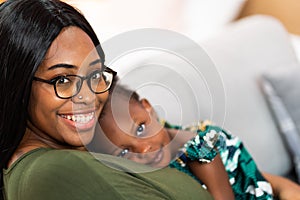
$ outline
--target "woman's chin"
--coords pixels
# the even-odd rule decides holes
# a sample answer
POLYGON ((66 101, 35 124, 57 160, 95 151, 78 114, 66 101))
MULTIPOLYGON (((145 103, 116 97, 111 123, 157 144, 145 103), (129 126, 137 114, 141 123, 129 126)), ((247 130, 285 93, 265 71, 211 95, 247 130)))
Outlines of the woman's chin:
POLYGON ((82 132, 77 132, 72 136, 69 137, 71 138, 65 138, 65 141, 71 146, 78 147, 78 148, 82 147, 86 148, 84 147, 89 144, 92 140, 94 136, 94 128, 93 130, 82 132))

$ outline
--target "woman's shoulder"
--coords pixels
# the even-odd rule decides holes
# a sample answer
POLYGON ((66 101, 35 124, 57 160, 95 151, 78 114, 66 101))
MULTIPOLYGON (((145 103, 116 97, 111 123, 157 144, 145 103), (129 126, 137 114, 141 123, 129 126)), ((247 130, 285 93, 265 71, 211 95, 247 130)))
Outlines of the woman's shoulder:
MULTIPOLYGON (((61 150, 39 149, 25 155, 11 168, 5 173, 5 193, 8 199, 21 200, 35 200, 66 199, 79 200, 84 199, 88 200, 99 199, 185 199, 196 199, 199 197, 206 199, 211 199, 208 193, 203 190, 198 183, 181 174, 172 171, 173 176, 170 176, 170 168, 164 168, 164 169, 146 173, 124 173, 124 167, 136 167, 137 163, 136 164, 127 160, 106 155, 100 154, 93 155, 88 152, 83 152, 72 150, 61 150), (180 187, 185 189, 187 193, 178 192, 180 187), (122 168, 115 169, 120 165, 122 168), (171 177, 171 183, 169 182, 171 177)), ((137 169, 141 169, 141 164, 137 169)))
POLYGON ((95 195, 105 194, 105 191, 112 191, 109 197, 120 198, 119 194, 115 190, 109 183, 109 176, 113 173, 104 166, 98 163, 89 152, 84 152, 76 150, 63 150, 43 149, 36 149, 25 154, 8 169, 4 171, 4 177, 5 189, 8 199, 19 199, 21 195, 22 199, 83 199, 81 198, 89 199, 95 198, 95 195))
POLYGON ((17 176, 20 174, 24 175, 25 174, 29 177, 34 178, 36 174, 40 177, 45 175, 45 178, 49 178, 59 176, 73 176, 73 173, 87 174, 91 171, 96 172, 90 169, 94 167, 100 168, 104 166, 90 153, 85 151, 73 150, 61 150, 46 148, 39 148, 26 153, 15 162, 11 167, 4 171, 4 174, 8 176, 16 175, 17 176))
POLYGON ((42 168, 45 169, 56 166, 63 166, 66 162, 68 163, 75 160, 77 161, 83 159, 83 158, 89 156, 84 152, 83 152, 75 150, 59 150, 48 148, 39 148, 32 150, 24 154, 18 159, 6 170, 5 171, 6 175, 20 168, 25 168, 21 170, 25 170, 29 168, 32 169, 38 169, 42 167, 40 166, 47 166, 47 168, 42 168))

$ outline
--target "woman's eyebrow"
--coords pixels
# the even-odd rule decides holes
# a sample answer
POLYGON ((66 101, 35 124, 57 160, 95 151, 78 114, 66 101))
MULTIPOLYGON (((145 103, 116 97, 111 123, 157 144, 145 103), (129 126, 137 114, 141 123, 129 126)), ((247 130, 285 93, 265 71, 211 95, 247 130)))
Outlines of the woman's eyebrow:
POLYGON ((101 63, 101 59, 97 59, 93 61, 88 65, 90 66, 100 63, 101 63))
MULTIPOLYGON (((48 68, 50 70, 56 69, 59 68, 69 68, 67 69, 73 68, 77 68, 77 66, 69 64, 61 63, 57 64, 56 64, 48 68)), ((95 65, 96 64, 101 63, 101 59, 97 59, 89 63, 89 66, 95 65)))
POLYGON ((48 68, 48 70, 51 70, 59 68, 69 68, 67 69, 72 68, 78 68, 76 66, 68 64, 60 63, 61 64, 56 64, 48 68))

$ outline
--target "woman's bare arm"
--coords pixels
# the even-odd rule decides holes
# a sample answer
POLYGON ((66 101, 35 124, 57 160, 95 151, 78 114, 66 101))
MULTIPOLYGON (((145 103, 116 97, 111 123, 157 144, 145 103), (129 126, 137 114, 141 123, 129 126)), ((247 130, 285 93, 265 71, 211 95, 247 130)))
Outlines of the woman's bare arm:
POLYGON ((228 176, 219 154, 218 154, 212 162, 208 163, 201 163, 197 161, 189 162, 188 165, 193 174, 207 186, 207 189, 212 195, 216 200, 226 200, 235 199, 233 191, 231 185, 230 185, 228 176))

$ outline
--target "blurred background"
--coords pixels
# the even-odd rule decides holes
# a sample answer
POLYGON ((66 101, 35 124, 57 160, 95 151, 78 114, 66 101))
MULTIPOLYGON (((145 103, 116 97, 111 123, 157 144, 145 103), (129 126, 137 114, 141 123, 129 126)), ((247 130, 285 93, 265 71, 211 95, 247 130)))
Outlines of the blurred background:
POLYGON ((196 41, 201 41, 218 33, 226 25, 236 20, 252 15, 260 14, 273 16, 279 20, 291 35, 292 45, 294 45, 300 59, 300 41, 299 37, 300 31, 300 0, 229 0, 225 1, 215 0, 128 0, 124 1, 116 0, 63 0, 71 4, 81 10, 93 26, 101 41, 102 42, 116 35, 126 31, 141 28, 160 28, 172 30, 183 34, 196 41))
MULTIPOLYGON (((95 29, 101 41, 102 42, 115 35, 130 30, 140 28, 161 28, 173 30, 184 34, 197 41, 211 36, 221 29, 225 25, 234 21, 250 15, 261 14, 273 16, 282 22, 285 27, 293 36, 297 37, 300 33, 300 0, 229 0, 225 1, 215 0, 128 0, 124 1, 116 0, 63 0, 73 5, 83 12, 95 29)), ((296 40, 299 38, 291 38, 296 40)))
POLYGON ((123 32, 140 28, 160 28, 172 30, 184 34, 198 43, 217 34, 227 25, 239 19, 252 15, 260 14, 273 16, 279 20, 285 27, 290 34, 290 38, 297 54, 300 59, 300 37, 299 39, 300 30, 300 0, 230 0, 226 1, 214 0, 128 0, 124 1, 116 0, 64 0, 79 9, 85 15, 92 25, 99 36, 101 43, 112 37, 123 32))
POLYGON ((102 42, 107 39, 117 34, 130 30, 140 28, 161 28, 173 30, 184 34, 197 41, 213 35, 223 28, 223 26, 233 21, 250 15, 261 14, 270 15, 275 17, 280 20, 291 34, 300 34, 300 2, 299 0, 230 0, 226 1, 214 0, 128 0, 124 1, 116 0, 64 0, 67 2, 79 8, 89 20, 95 29, 99 37, 102 42))
POLYGON ((149 0, 128 0, 124 1, 114 0, 68 0, 67 2, 79 8, 90 21, 97 32, 100 38, 106 39, 125 31, 140 28, 161 28, 168 29, 185 34, 193 38, 198 39, 208 36, 225 24, 231 21, 237 16, 245 1, 246 0, 232 0, 224 2, 217 0, 149 0))

